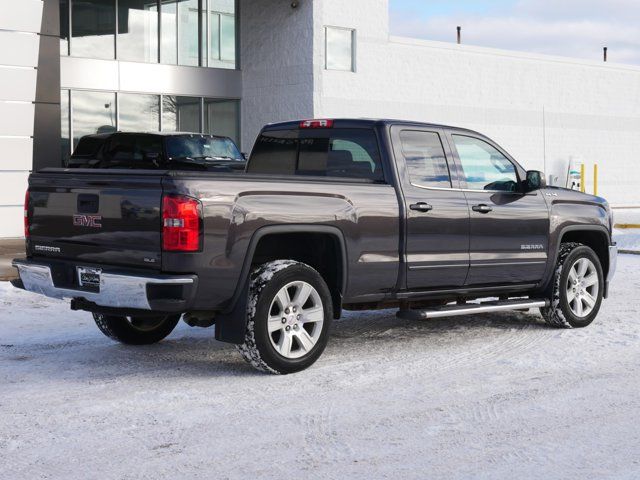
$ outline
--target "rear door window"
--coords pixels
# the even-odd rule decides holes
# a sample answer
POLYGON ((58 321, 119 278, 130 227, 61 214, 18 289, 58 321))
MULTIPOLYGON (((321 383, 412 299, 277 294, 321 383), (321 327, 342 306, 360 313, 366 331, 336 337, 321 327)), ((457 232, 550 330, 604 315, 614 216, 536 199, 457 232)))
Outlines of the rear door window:
POLYGON ((328 129, 290 130, 263 132, 257 141, 249 163, 248 173, 259 173, 363 179, 379 182, 384 181, 379 148, 375 133, 372 129, 337 129, 328 129))
POLYGON ((435 132, 405 130, 400 133, 400 137, 403 155, 411 183, 416 186, 421 187, 452 188, 449 168, 442 143, 439 134, 435 132))

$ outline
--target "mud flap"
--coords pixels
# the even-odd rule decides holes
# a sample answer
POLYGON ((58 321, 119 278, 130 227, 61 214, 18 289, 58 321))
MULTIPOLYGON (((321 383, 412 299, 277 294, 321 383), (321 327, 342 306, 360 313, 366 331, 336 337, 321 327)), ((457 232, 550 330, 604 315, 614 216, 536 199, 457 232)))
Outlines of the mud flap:
POLYGON ((238 300, 230 311, 221 313, 216 316, 215 333, 215 339, 221 342, 235 344, 239 345, 244 343, 247 325, 247 303, 249 287, 249 281, 246 281, 238 300))

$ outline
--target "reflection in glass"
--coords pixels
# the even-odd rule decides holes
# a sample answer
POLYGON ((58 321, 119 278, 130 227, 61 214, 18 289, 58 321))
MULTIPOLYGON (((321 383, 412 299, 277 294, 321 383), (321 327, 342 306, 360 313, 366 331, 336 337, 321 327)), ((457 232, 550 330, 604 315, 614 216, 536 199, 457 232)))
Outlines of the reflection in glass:
POLYGON ((69 4, 68 0, 60 0, 60 55, 65 56, 69 56, 69 4))
POLYGON ((207 46, 208 56, 208 66, 219 68, 236 68, 236 31, 235 0, 209 0, 208 31, 208 35, 209 41, 207 46))
POLYGON ((234 0, 209 0, 208 33, 209 40, 208 49, 209 66, 219 68, 235 68, 236 64, 236 31, 235 4, 234 0))
POLYGON ((72 2, 72 31, 71 54, 75 56, 98 58, 113 59, 115 55, 114 37, 115 31, 115 0, 84 0, 72 2))
POLYGON ((204 133, 232 138, 235 142, 239 142, 239 101, 235 100, 224 100, 204 99, 205 111, 205 118, 204 133))
POLYGON ((127 61, 148 62, 157 62, 158 36, 158 26, 157 3, 153 0, 118 0, 118 59, 127 61))
POLYGON ((186 0, 178 2, 177 6, 178 10, 178 23, 177 27, 178 39, 178 63, 181 65, 194 66, 199 66, 198 33, 198 22, 199 18, 198 11, 198 0, 186 0))
POLYGON ((175 0, 162 0, 161 5, 161 51, 160 53, 161 63, 170 64, 177 64, 177 6, 175 0))
POLYGON ((100 133, 116 132, 116 107, 115 94, 106 92, 72 91, 71 99, 73 122, 73 136, 74 148, 81 137, 85 135, 100 133))
POLYGON ((221 15, 220 20, 220 27, 221 37, 220 46, 221 44, 220 56, 222 61, 235 63, 235 44, 236 40, 235 35, 235 17, 231 15, 221 15))
POLYGON ((163 96, 162 103, 162 129, 165 131, 173 131, 201 133, 200 125, 201 111, 200 112, 201 99, 197 97, 189 97, 163 96))
POLYGON ((349 29, 330 27, 326 27, 326 69, 352 71, 354 70, 353 52, 354 31, 349 29))
POLYGON ((62 165, 66 165, 70 155, 70 126, 69 103, 69 90, 62 90, 60 98, 61 100, 60 104, 61 112, 61 155, 62 165))
POLYGON ((141 131, 150 132, 159 130, 160 109, 159 104, 160 99, 158 95, 128 94, 122 92, 119 96, 119 112, 118 131, 141 131))

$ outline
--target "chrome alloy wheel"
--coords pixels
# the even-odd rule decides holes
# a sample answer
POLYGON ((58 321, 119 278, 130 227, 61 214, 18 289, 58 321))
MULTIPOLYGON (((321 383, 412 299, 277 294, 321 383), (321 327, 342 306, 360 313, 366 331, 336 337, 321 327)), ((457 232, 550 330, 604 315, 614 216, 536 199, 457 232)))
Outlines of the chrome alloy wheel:
POLYGON ((272 302, 269 310, 268 329, 271 344, 279 354, 288 359, 294 359, 302 357, 312 350, 320 338, 324 321, 324 310, 320 295, 314 287, 303 281, 293 281, 279 290, 272 302))
POLYGON ((567 280, 566 291, 568 305, 575 316, 582 318, 589 316, 595 307, 597 302, 599 291, 599 283, 598 272, 593 262, 589 259, 584 257, 578 259, 571 267, 567 280))

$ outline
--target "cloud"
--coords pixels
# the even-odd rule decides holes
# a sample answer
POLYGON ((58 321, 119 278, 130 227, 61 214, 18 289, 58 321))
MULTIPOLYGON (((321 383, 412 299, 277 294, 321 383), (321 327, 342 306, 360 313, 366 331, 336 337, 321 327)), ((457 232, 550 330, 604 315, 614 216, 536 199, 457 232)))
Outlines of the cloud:
POLYGON ((402 5, 402 0, 391 0, 391 30, 394 35, 414 37, 444 41, 455 41, 456 25, 462 25, 463 43, 467 44, 596 60, 602 59, 602 46, 609 46, 609 59, 613 62, 640 65, 640 0, 562 0, 556 1, 522 0, 478 13, 456 7, 456 2, 451 2, 449 10, 431 16, 414 5, 402 5))

